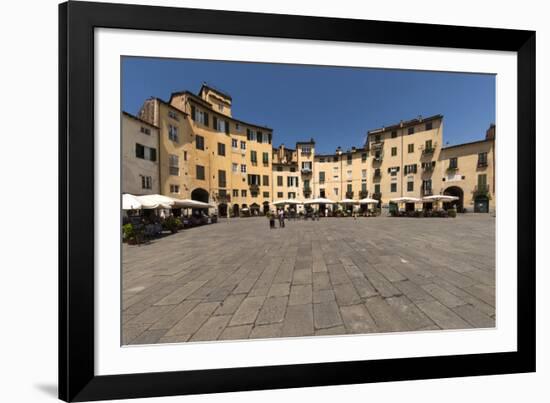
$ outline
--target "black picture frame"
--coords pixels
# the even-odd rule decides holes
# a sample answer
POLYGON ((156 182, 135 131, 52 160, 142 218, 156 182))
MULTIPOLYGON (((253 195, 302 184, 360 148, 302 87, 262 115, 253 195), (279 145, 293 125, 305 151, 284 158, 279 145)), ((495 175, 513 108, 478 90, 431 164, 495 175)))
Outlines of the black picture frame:
POLYGON ((59 322, 59 398, 66 401, 82 401, 238 391, 483 375, 530 372, 535 370, 535 32, 531 31, 344 19, 100 3, 69 2, 59 5, 59 322), (94 196, 94 28, 110 28, 334 41, 508 51, 517 52, 518 158, 518 190, 517 254, 518 314, 517 352, 512 352, 275 366, 99 376, 94 373, 94 196))

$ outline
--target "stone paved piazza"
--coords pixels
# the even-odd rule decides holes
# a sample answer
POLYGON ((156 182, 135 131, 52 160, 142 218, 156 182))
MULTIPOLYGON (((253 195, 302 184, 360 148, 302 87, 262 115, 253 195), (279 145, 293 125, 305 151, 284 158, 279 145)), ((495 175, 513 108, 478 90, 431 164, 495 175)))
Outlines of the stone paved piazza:
POLYGON ((240 218, 182 231, 141 246, 123 245, 123 344, 137 344, 363 333, 495 327, 495 218, 487 214, 465 214, 455 218, 401 218, 383 217, 361 218, 323 218, 319 221, 286 221, 286 228, 270 230, 267 218, 240 218))

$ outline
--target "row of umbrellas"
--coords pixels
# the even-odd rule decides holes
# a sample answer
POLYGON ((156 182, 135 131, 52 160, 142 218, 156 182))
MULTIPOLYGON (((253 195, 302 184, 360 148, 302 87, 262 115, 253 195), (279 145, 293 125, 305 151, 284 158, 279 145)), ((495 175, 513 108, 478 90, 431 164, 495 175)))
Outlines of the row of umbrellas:
POLYGON ((129 194, 123 194, 122 201, 122 206, 123 210, 154 209, 188 208, 209 208, 214 206, 207 203, 188 199, 178 199, 162 195, 155 194, 151 195, 137 196, 129 194))
MULTIPOLYGON (((302 204, 306 205, 311 204, 377 204, 379 200, 369 198, 359 199, 361 200, 344 199, 338 202, 325 198, 316 198, 311 200, 301 201, 294 199, 288 199, 274 202, 273 205, 283 205, 302 204)), ((390 202, 399 203, 409 203, 432 202, 442 201, 447 202, 458 200, 458 197, 446 195, 431 195, 433 196, 428 196, 421 199, 412 197, 402 197, 390 199, 390 202)))

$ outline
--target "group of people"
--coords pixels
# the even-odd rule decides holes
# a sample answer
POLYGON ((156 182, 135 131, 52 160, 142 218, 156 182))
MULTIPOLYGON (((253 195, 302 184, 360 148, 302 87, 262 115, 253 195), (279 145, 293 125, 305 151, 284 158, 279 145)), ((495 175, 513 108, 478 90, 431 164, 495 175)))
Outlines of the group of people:
POLYGON ((275 228, 275 220, 278 219, 279 223, 279 228, 284 228, 285 226, 285 215, 284 210, 280 209, 277 213, 273 213, 269 215, 270 228, 273 229, 275 228))

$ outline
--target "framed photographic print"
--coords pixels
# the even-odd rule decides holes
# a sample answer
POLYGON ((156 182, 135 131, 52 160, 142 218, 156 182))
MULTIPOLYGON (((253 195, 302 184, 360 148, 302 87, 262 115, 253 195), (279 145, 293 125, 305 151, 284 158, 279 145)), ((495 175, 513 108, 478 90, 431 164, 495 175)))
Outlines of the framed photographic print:
POLYGON ((535 370, 535 32, 528 31, 82 2, 60 4, 60 86, 59 397, 66 402, 528 372, 535 370))

